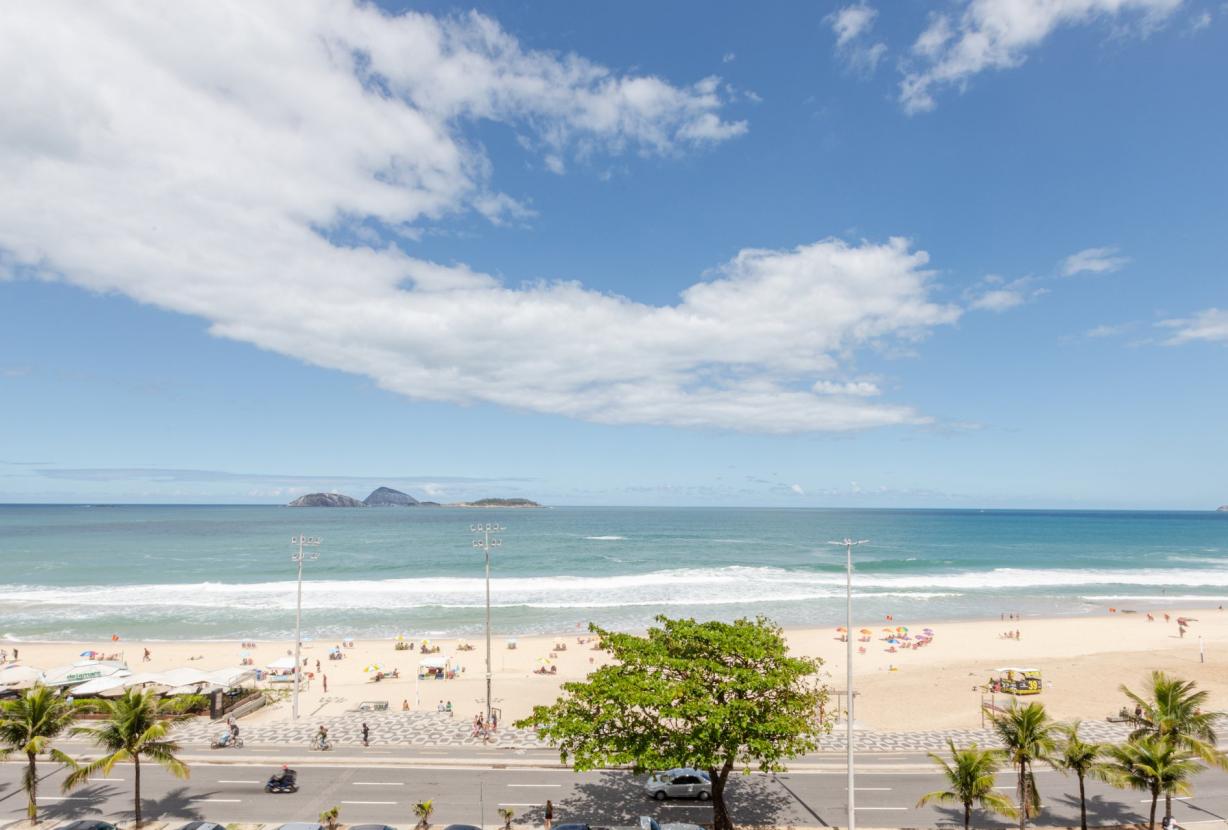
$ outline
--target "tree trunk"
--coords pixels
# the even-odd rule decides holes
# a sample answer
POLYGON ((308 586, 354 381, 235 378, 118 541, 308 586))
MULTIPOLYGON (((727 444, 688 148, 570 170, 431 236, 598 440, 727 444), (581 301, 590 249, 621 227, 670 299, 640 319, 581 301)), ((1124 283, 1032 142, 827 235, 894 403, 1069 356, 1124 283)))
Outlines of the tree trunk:
POLYGON ((1166 823, 1172 816, 1172 799, 1171 790, 1165 790, 1165 817, 1166 823))
POLYGON ((733 830, 733 824, 726 807, 724 796, 724 789, 732 764, 727 763, 719 770, 713 769, 709 770, 712 788, 713 822, 714 830, 733 830))
POLYGON ((139 830, 141 825, 141 755, 133 755, 133 806, 134 826, 139 830))
POLYGON ((1150 809, 1149 826, 1150 830, 1155 830, 1155 817, 1159 793, 1158 790, 1153 790, 1152 795, 1152 800, 1150 809))
POLYGON ((36 754, 33 752, 27 752, 27 757, 28 761, 27 765, 25 785, 28 797, 27 816, 31 822, 37 822, 37 787, 38 781, 36 769, 36 754))
POLYGON ((1019 830, 1025 830, 1028 814, 1028 788, 1025 763, 1019 763, 1019 779, 1018 783, 1019 803, 1019 830))
POLYGON ((1084 776, 1078 773, 1079 792, 1081 816, 1081 830, 1088 830, 1087 821, 1087 814, 1085 796, 1085 787, 1084 776))
POLYGON ((969 801, 964 802, 964 830, 970 830, 971 813, 972 803, 969 801))

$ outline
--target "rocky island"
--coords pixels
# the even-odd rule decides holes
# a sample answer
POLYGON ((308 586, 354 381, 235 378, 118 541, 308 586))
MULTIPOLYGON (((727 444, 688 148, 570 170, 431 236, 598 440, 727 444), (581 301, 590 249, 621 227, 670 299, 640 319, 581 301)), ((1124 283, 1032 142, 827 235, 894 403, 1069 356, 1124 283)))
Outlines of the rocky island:
POLYGON ((341 507, 345 508, 378 507, 440 507, 491 508, 495 507, 512 508, 541 508, 540 504, 531 500, 522 498, 486 498, 471 502, 461 502, 444 505, 431 501, 420 501, 405 493, 388 487, 381 486, 377 488, 361 501, 351 497, 335 493, 319 493, 307 494, 292 501, 288 506, 293 507, 341 507))

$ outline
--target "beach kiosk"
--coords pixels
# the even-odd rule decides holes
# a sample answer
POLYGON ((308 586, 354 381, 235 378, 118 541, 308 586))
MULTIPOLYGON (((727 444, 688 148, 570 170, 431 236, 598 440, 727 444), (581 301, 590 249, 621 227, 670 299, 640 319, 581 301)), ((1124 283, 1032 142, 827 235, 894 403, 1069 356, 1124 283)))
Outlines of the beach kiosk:
POLYGON ((995 670, 997 677, 991 678, 990 683, 991 687, 996 684, 998 693, 1020 696, 1035 695, 1041 693, 1043 687, 1040 669, 1033 668, 1012 667, 1003 667, 995 670))

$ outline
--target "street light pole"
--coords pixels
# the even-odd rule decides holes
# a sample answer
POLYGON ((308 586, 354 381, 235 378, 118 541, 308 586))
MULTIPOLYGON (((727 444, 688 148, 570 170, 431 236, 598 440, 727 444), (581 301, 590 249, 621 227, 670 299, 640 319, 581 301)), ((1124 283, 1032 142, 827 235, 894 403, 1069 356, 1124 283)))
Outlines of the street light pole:
POLYGON ((491 607, 490 602, 490 552, 501 545, 501 539, 491 537, 492 533, 502 532, 505 528, 495 523, 476 523, 471 526, 471 531, 481 537, 473 540, 474 548, 483 550, 485 555, 485 618, 486 640, 486 659, 485 682, 486 687, 485 722, 488 728, 491 721, 492 687, 491 607))
POLYGON ((854 759, 854 727, 853 651, 852 578, 853 571, 852 556, 852 547, 863 544, 869 540, 854 540, 846 538, 841 541, 830 541, 829 544, 844 546, 846 550, 846 611, 847 677, 846 681, 847 701, 846 717, 847 721, 847 788, 848 830, 855 830, 855 782, 854 759))
POLYGON ((300 683, 302 668, 300 660, 301 638, 301 620, 303 564, 305 560, 314 561, 319 558, 319 554, 314 552, 305 552, 304 547, 315 547, 320 545, 321 539, 317 537, 308 537, 301 534, 292 538, 292 545, 297 545, 297 552, 291 555, 291 560, 297 564, 297 592, 294 661, 294 681, 292 703, 292 719, 297 721, 299 713, 299 703, 300 683))

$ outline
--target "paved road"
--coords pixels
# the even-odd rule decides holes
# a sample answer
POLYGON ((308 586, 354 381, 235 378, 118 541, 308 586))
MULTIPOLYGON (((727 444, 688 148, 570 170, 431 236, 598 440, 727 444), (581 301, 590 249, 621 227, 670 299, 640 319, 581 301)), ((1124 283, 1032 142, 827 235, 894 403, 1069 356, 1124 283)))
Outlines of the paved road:
MULTIPOLYGON (((233 763, 194 762, 190 782, 177 781, 160 770, 142 766, 143 806, 147 818, 274 822, 313 819, 326 807, 339 804, 343 822, 376 821, 408 826, 413 823, 411 804, 424 798, 436 801, 435 823, 499 824, 498 806, 515 808, 518 822, 540 824, 546 798, 555 803, 555 821, 580 820, 595 824, 629 824, 641 813, 672 821, 709 822, 712 814, 708 805, 682 802, 659 804, 644 796, 637 779, 623 772, 575 773, 564 770, 534 768, 494 769, 480 759, 471 767, 408 766, 367 758, 361 767, 336 756, 298 765, 301 791, 293 795, 264 794, 262 787, 274 764, 232 758, 233 763)), ((777 775, 751 775, 733 780, 729 800, 736 822, 819 827, 845 824, 845 777, 840 769, 813 769, 777 775)), ((858 819, 862 827, 920 827, 963 822, 958 808, 915 808, 919 796, 941 784, 919 755, 874 755, 860 760, 857 782, 858 819)), ((46 817, 59 820, 88 816, 130 819, 132 768, 125 765, 65 796, 58 788, 63 774, 48 767, 43 786, 46 817)), ((1228 827, 1228 774, 1207 771, 1196 781, 1195 797, 1178 802, 1174 811, 1179 824, 1198 829, 1228 827)), ((1147 809, 1143 794, 1113 790, 1104 784, 1090 783, 1089 803, 1094 823, 1141 821, 1147 809)), ((1071 796, 1072 782, 1049 770, 1038 772, 1046 809, 1039 825, 1077 825, 1077 801, 1071 796)), ((19 785, 20 765, 0 764, 0 822, 21 817, 24 801, 19 785)), ((981 815, 977 827, 1007 827, 1007 823, 981 815)), ((1009 774, 999 777, 1004 793, 1013 788, 1009 774)))

